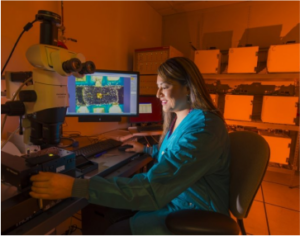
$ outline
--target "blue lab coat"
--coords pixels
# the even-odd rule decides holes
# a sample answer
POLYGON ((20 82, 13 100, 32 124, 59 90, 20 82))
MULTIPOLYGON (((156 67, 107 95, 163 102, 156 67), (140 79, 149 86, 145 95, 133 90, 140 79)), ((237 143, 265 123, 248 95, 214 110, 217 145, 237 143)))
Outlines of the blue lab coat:
POLYGON ((183 209, 197 209, 220 212, 229 215, 228 209, 229 205, 229 138, 223 121, 217 116, 210 112, 204 112, 199 109, 194 109, 188 114, 171 135, 170 137, 166 136, 159 151, 155 145, 153 148, 152 157, 158 160, 147 173, 136 174, 131 178, 122 178, 118 177, 107 179, 96 176, 90 179, 89 190, 89 202, 95 204, 117 208, 139 210, 130 220, 131 228, 133 234, 150 234, 154 235, 159 234, 171 234, 165 225, 165 218, 171 212, 183 209))

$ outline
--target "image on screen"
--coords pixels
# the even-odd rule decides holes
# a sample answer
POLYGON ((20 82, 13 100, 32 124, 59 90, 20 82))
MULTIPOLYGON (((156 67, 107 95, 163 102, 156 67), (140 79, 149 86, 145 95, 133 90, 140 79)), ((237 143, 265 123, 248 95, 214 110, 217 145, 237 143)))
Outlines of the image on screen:
POLYGON ((67 110, 67 116, 91 116, 95 115, 108 116, 134 116, 138 115, 138 82, 139 76, 138 72, 108 71, 98 70, 93 74, 86 75, 80 79, 73 76, 69 76, 68 80, 69 102, 69 106, 67 110))
POLYGON ((161 101, 153 95, 140 95, 139 100, 139 116, 137 117, 130 117, 129 122, 132 123, 162 123, 163 118, 162 117, 162 108, 161 101))

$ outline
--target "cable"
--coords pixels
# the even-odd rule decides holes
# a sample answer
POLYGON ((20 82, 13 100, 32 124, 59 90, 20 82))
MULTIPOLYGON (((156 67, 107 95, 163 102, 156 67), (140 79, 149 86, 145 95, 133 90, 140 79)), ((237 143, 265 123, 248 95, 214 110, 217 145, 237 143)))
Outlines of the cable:
POLYGON ((19 132, 19 128, 16 129, 16 130, 11 133, 9 137, 5 140, 3 144, 1 144, 1 150, 3 148, 12 137, 18 130, 19 132))
POLYGON ((98 141, 99 140, 98 136, 100 135, 91 135, 89 136, 83 135, 82 136, 80 131, 64 131, 63 134, 67 135, 68 138, 86 138, 88 139, 90 143, 94 143, 98 141), (90 139, 90 137, 95 137, 95 140, 90 139), (74 132, 70 134, 66 134, 69 132, 74 132), (78 133, 75 133, 76 132, 78 133))
POLYGON ((58 145, 55 147, 64 148, 65 148, 73 146, 73 144, 77 141, 71 138, 65 137, 60 137, 60 139, 70 140, 72 143, 68 145, 61 145, 63 146, 58 145))
POLYGON ((151 137, 157 144, 158 142, 152 135, 151 137))
POLYGON ((146 141, 150 148, 150 146, 151 146, 146 136, 142 136, 144 137, 146 141))
POLYGON ((70 223, 69 228, 66 232, 67 235, 71 235, 70 234, 72 223, 72 219, 74 218, 70 217, 70 223))
POLYGON ((20 91, 23 86, 31 80, 34 78, 32 77, 30 77, 24 81, 15 93, 12 99, 13 102, 20 91))
POLYGON ((266 205, 264 196, 262 184, 261 184, 260 188, 261 187, 262 196, 263 200, 263 204, 265 213, 266 220, 268 232, 268 235, 271 235, 269 223, 267 215, 266 205))
POLYGON ((72 221, 73 217, 70 217, 70 223, 69 228, 66 232, 66 235, 70 235, 78 229, 82 231, 82 229, 78 227, 77 226, 76 224, 72 224, 72 221))
POLYGON ((33 22, 34 24, 37 20, 36 18, 35 20, 26 24, 23 28, 23 30, 19 36, 15 44, 14 45, 14 46, 5 64, 1 71, 1 75, 2 75, 12 55, 20 39, 24 33, 25 31, 29 31, 33 25, 33 22))

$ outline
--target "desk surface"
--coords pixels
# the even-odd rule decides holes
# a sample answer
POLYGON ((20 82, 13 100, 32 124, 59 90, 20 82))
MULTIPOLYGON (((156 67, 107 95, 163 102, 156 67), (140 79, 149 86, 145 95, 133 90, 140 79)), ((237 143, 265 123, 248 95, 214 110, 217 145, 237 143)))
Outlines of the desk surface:
POLYGON ((139 132, 133 133, 134 138, 135 137, 140 136, 154 136, 161 135, 163 131, 145 131, 143 132, 139 132))
MULTIPOLYGON (((88 204, 87 199, 71 198, 62 200, 62 201, 49 209, 42 212, 42 213, 18 227, 6 233, 9 234, 45 234, 62 222, 77 212, 88 204)), ((106 178, 117 176, 128 177, 134 174, 138 170, 152 161, 152 158, 145 154, 139 155, 132 153, 121 152, 116 148, 109 151, 100 157, 91 159, 99 164, 98 170, 96 170, 85 175, 85 178, 91 178, 92 176, 99 175, 109 168, 123 162, 125 163, 116 170, 106 175, 106 178)), ((8 187, 2 184, 1 198, 1 205, 6 204, 9 199, 15 197, 19 194, 15 187, 8 187)), ((2 222, 9 219, 3 215, 5 213, 2 206, 1 214, 2 222)), ((14 211, 17 215, 18 209, 14 206, 14 211)), ((31 198, 30 201, 39 201, 31 198)))

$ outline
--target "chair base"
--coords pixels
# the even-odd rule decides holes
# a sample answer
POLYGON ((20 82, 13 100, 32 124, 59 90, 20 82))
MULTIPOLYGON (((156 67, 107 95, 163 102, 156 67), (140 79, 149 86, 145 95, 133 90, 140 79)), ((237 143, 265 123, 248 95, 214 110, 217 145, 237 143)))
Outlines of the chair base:
POLYGON ((242 235, 247 235, 246 231, 245 230, 244 224, 242 219, 237 219, 237 222, 240 228, 242 235))

